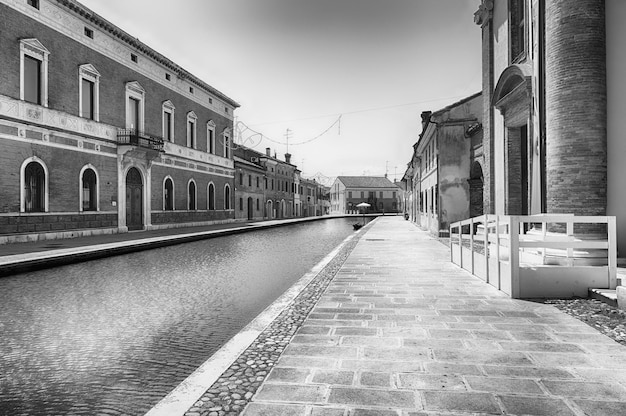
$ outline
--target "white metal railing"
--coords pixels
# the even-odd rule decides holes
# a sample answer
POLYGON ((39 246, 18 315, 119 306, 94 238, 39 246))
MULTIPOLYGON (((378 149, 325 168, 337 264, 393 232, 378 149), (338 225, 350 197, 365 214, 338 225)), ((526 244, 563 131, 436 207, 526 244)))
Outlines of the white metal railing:
POLYGON ((575 296, 586 296, 589 287, 615 289, 617 281, 616 219, 612 216, 576 216, 569 214, 543 214, 526 216, 485 215, 454 223, 450 227, 450 243, 451 261, 515 298, 575 296))

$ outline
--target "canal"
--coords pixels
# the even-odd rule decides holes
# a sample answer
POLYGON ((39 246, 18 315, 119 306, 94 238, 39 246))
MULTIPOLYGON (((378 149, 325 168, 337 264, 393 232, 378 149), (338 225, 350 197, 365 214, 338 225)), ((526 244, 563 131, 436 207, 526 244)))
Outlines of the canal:
POLYGON ((17 275, 0 279, 0 415, 139 415, 147 411, 182 381, 227 341, 353 232, 353 219, 340 218, 317 221, 221 237, 17 275))

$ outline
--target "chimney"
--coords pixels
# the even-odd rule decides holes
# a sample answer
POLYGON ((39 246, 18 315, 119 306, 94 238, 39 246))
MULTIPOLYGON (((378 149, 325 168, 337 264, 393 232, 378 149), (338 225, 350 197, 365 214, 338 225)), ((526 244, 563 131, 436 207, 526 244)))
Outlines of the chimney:
POLYGON ((432 111, 424 111, 421 113, 422 123, 422 130, 424 130, 426 126, 426 124, 430 121, 430 117, 432 113, 432 111))
POLYGON ((289 164, 290 164, 291 156, 293 156, 289 153, 285 153, 285 162, 289 164))
POLYGON ((266 155, 269 157, 271 157, 271 150, 268 146, 266 149, 266 155))

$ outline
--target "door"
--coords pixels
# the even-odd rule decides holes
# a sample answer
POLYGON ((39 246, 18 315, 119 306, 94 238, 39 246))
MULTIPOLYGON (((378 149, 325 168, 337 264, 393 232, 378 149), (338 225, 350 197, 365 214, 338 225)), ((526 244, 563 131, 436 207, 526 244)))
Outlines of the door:
POLYGON ((247 201, 247 212, 248 220, 252 220, 253 218, 253 200, 250 196, 247 201))
POLYGON ((141 174, 136 168, 131 168, 127 174, 126 181, 126 224, 129 230, 136 230, 143 229, 143 186, 141 174))

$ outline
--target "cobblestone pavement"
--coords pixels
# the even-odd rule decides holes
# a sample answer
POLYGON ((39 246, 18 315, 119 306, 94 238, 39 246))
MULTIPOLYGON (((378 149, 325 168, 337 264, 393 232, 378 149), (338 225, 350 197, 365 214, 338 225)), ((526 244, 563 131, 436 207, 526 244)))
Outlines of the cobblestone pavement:
POLYGON ((267 376, 294 335, 317 302, 328 285, 368 227, 366 227, 354 238, 346 243, 336 256, 322 269, 314 279, 294 300, 292 304, 280 314, 222 375, 200 399, 186 412, 184 416, 210 416, 239 415, 267 376))
MULTIPOLYGON (((299 328, 295 318, 287 318, 284 339, 280 331, 258 344, 257 354, 240 360, 203 399, 231 395, 239 375, 248 373, 250 383, 261 383, 242 413, 246 416, 271 415, 341 416, 394 415, 398 416, 503 414, 510 415, 626 415, 626 348, 587 325, 549 304, 510 299, 495 289, 450 264, 448 248, 401 218, 380 218, 366 231, 323 293, 299 328)), ((196 414, 209 415, 225 414, 216 408, 194 409, 196 414)))

